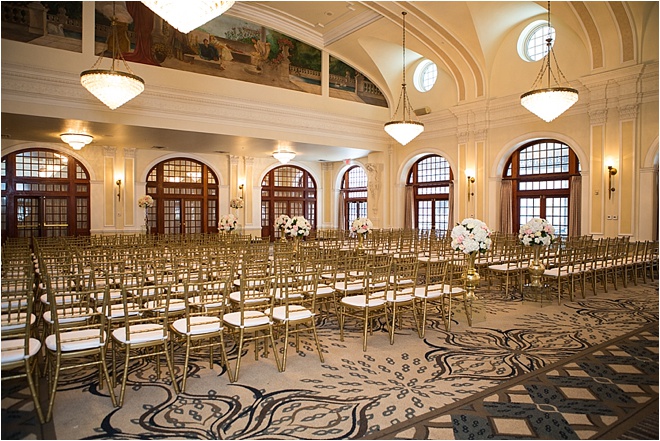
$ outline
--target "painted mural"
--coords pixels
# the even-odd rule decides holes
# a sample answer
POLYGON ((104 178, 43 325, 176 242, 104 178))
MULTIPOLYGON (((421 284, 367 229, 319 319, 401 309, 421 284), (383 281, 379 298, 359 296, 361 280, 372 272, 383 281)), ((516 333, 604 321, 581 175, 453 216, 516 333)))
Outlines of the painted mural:
POLYGON ((329 56, 329 80, 330 96, 353 101, 358 101, 377 106, 387 107, 387 103, 381 91, 365 76, 362 73, 335 57, 329 56))
POLYGON ((2 1, 0 5, 2 12, 2 38, 77 52, 82 52, 82 2, 59 2, 55 1, 33 2, 8 2, 2 1))

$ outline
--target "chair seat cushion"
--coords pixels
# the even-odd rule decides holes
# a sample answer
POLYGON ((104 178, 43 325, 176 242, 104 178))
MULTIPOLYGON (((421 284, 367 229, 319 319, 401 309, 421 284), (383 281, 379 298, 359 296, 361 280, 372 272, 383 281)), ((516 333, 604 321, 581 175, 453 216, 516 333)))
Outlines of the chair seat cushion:
MULTIPOLYGON (((271 323, 270 317, 263 312, 257 311, 244 311, 244 324, 243 324, 245 328, 261 326, 271 323)), ((241 311, 229 313, 224 315, 224 321, 225 323, 234 327, 241 327, 241 311)))
POLYGON ((200 335, 204 334, 215 333, 223 329, 221 320, 217 317, 205 316, 194 316, 187 319, 185 318, 179 319, 173 322, 172 326, 177 333, 184 335, 200 335), (187 321, 189 320, 190 324, 190 330, 188 331, 187 321))
MULTIPOLYGON (((7 314, 2 314, 1 319, 2 332, 6 332, 15 330, 20 329, 24 329, 26 326, 27 316, 27 312, 21 312, 17 313, 7 314)), ((31 313, 30 316, 30 325, 34 325, 36 320, 36 316, 31 313)))
POLYGON ((342 304, 353 307, 358 308, 363 308, 368 307, 372 308, 382 306, 386 303, 384 298, 370 299, 368 306, 367 301, 366 295, 356 295, 354 296, 350 296, 344 297, 341 301, 342 304))
MULTIPOLYGON (((185 303, 183 299, 175 298, 171 298, 169 304, 168 312, 177 312, 181 311, 185 309, 185 303)), ((145 303, 144 308, 151 309, 157 312, 164 312, 165 308, 161 306, 155 301, 150 301, 145 303)))
MULTIPOLYGON (((289 321, 291 322, 304 321, 314 317, 314 314, 308 309, 300 305, 289 305, 289 321)), ((286 306, 278 306, 273 309, 272 314, 274 320, 285 322, 286 320, 286 306)), ((269 314, 269 309, 264 313, 269 314)))
MULTIPOLYGON (((257 305, 263 303, 267 303, 270 301, 269 299, 264 297, 259 297, 261 298, 251 298, 245 299, 245 304, 253 306, 253 305, 257 305)), ((241 295, 240 291, 237 291, 230 293, 229 297, 231 301, 235 302, 236 303, 240 303, 241 301, 241 295)))
MULTIPOLYGON (((89 316, 92 312, 92 310, 87 308, 81 307, 75 307, 70 309, 68 307, 66 313, 68 315, 58 317, 61 324, 69 324, 82 322, 86 321, 90 318, 89 316)), ((47 323, 51 324, 53 323, 52 312, 50 310, 43 312, 43 318, 47 323)))
POLYGON ((30 358, 36 355, 41 350, 41 342, 35 338, 30 338, 29 341, 28 355, 25 354, 25 338, 17 338, 19 339, 2 340, 1 363, 3 365, 30 358))
MULTIPOLYGON (((109 309, 109 313, 106 314, 106 317, 111 320, 122 318, 125 316, 124 311, 124 304, 111 304, 109 309)), ((128 315, 131 316, 136 316, 140 314, 139 310, 137 305, 131 302, 127 303, 128 315)), ((99 306, 96 310, 100 313, 103 313, 103 306, 99 306)))
MULTIPOLYGON (((87 329, 83 330, 77 330, 60 332, 60 343, 62 352, 70 352, 103 347, 105 343, 105 332, 97 329, 87 329), (101 331, 103 334, 103 342, 101 342, 101 331)), ((46 337, 45 344, 48 349, 52 351, 57 351, 57 342, 55 333, 46 337)))
POLYGON ((436 299, 440 298, 445 294, 442 290, 442 285, 435 285, 435 289, 432 284, 429 287, 428 293, 425 286, 416 287, 414 291, 414 297, 420 299, 436 299))
POLYGON ((340 281, 335 284, 335 290, 343 292, 353 292, 360 291, 364 290, 364 288, 362 280, 358 280, 360 281, 348 282, 340 281))
POLYGON ((163 329, 163 325, 152 323, 147 323, 143 324, 130 325, 130 341, 127 340, 127 328, 124 327, 113 330, 112 334, 114 339, 124 344, 138 344, 142 343, 163 341, 167 340, 167 334, 163 329))
POLYGON ((387 302, 392 303, 404 303, 409 302, 413 300, 413 296, 412 292, 397 292, 395 297, 394 292, 388 290, 387 294, 386 299, 387 297, 387 302))

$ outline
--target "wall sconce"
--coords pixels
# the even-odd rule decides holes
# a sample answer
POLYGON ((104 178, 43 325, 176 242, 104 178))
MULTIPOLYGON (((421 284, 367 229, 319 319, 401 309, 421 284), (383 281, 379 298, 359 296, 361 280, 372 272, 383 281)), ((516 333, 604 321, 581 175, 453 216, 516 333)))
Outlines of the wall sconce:
POLYGON ((119 178, 116 182, 116 184, 118 187, 117 193, 118 201, 121 201, 121 188, 122 180, 120 179, 119 178))
POLYGON ((609 199, 611 199, 612 194, 615 190, 612 185, 612 176, 616 175, 617 173, 617 169, 611 165, 608 165, 608 185, 609 199))
POLYGON ((244 195, 244 184, 240 184, 238 188, 239 188, 240 192, 240 199, 243 199, 244 195))
POLYGON ((468 198, 467 196, 468 203, 471 199, 471 196, 474 196, 474 193, 472 191, 471 185, 475 183, 475 177, 473 176, 474 172, 471 170, 466 170, 467 182, 467 186, 468 198))

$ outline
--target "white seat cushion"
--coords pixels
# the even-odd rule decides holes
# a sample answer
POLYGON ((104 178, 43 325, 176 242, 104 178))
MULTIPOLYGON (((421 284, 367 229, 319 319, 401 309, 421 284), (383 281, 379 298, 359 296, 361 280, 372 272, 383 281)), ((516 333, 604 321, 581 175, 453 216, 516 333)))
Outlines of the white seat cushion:
MULTIPOLYGON (((315 315, 308 309, 300 305, 289 305, 289 321, 292 322, 308 320, 315 315)), ((273 309, 273 319, 279 321, 286 321, 286 306, 278 306, 273 309)), ((270 311, 266 310, 267 315, 270 311)))
POLYGON ((125 344, 130 343, 136 344, 150 342, 155 342, 167 340, 167 334, 163 332, 163 326, 159 324, 139 324, 130 326, 130 336, 131 340, 127 341, 127 331, 125 327, 115 329, 112 333, 113 337, 118 341, 125 344))
POLYGON ((393 303, 403 303, 412 301, 413 297, 412 293, 397 293, 396 297, 395 299, 394 294, 392 291, 388 291, 386 297, 388 302, 393 303))
MULTIPOLYGON (((10 331, 18 329, 25 328, 26 324, 27 314, 26 312, 20 312, 18 313, 11 313, 11 325, 10 322, 10 318, 9 314, 2 314, 1 319, 2 332, 10 331)), ((34 324, 36 320, 36 316, 34 314, 30 314, 30 325, 34 324)))
POLYGON ((189 318, 190 324, 190 333, 187 329, 187 318, 178 319, 171 325, 179 334, 188 335, 199 335, 218 332, 223 329, 221 321, 218 317, 202 316, 194 316, 189 318))
POLYGON ((335 284, 335 290, 345 292, 351 292, 362 291, 364 288, 363 283, 360 279, 359 281, 349 282, 340 281, 335 284))
POLYGON ((414 296, 419 299, 434 299, 441 298, 444 294, 441 289, 432 289, 427 292, 426 287, 422 286, 420 287, 416 287, 414 292, 414 296))
POLYGON ((2 340, 1 362, 3 366, 8 363, 11 363, 35 356, 41 350, 41 344, 39 340, 34 338, 29 338, 29 345, 28 354, 26 358, 24 347, 25 340, 21 337, 20 339, 2 340))
MULTIPOLYGON (((88 329, 84 330, 77 330, 60 332, 60 337, 61 351, 66 352, 79 351, 89 349, 102 347, 105 343, 105 332, 103 332, 103 343, 101 343, 100 332, 95 329, 88 329)), ((45 344, 48 349, 55 352, 57 349, 56 334, 52 334, 46 337, 45 344)))
MULTIPOLYGON (((341 303, 350 306, 359 308, 363 308, 367 307, 366 295, 357 295, 353 296, 344 297, 341 301, 341 303)), ((368 306, 372 308, 381 306, 385 304, 385 299, 380 298, 378 299, 370 299, 368 306)))
MULTIPOLYGON (((270 317, 264 313, 259 311, 244 311, 244 327, 247 328, 251 327, 262 326, 271 323, 270 317)), ((241 312, 233 312, 224 315, 224 322, 235 327, 241 327, 241 312)))
MULTIPOLYGON (((110 305, 110 309, 109 314, 105 315, 108 319, 112 320, 124 317, 124 306, 121 304, 114 304, 110 305)), ((130 302, 127 304, 128 308, 129 316, 136 316, 140 314, 138 310, 138 306, 135 304, 130 302)), ((103 308, 104 307, 100 306, 96 309, 99 313, 103 313, 103 308)))

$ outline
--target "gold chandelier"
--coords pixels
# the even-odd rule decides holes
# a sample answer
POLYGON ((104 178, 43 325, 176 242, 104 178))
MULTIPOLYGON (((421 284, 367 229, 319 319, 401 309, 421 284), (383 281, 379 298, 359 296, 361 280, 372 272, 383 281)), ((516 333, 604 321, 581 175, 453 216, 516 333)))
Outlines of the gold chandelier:
POLYGON ((405 19, 407 12, 403 11, 403 65, 402 74, 403 80, 402 85, 402 89, 396 109, 393 116, 393 120, 385 123, 384 130, 399 143, 404 146, 415 138, 424 131, 424 125, 416 119, 412 119, 415 114, 409 101, 406 88, 406 76, 405 49, 406 23, 405 19), (400 119, 398 119, 399 109, 401 109, 401 114, 400 119))
POLYGON ((207 0, 143 0, 142 3, 148 7, 175 28, 183 33, 187 33, 203 25, 209 21, 219 16, 233 6, 235 0, 205 1, 207 0))
MULTIPOLYGON (((566 111, 578 101, 578 91, 570 87, 561 87, 559 82, 563 79, 569 86, 568 81, 560 69, 555 56, 552 43, 552 38, 549 33, 546 42, 548 49, 540 72, 532 86, 532 90, 521 95, 521 104, 528 110, 547 122, 552 121, 566 111), (543 78, 546 71, 548 75, 547 88, 540 88, 542 84, 543 78), (558 75, 558 78, 553 72, 551 68, 551 57, 554 61, 558 75), (552 79, 557 86, 551 87, 551 79, 552 79)), ((551 28, 550 19, 550 3, 548 0, 548 28, 551 28)))
POLYGON ((143 92, 145 83, 142 78, 134 74, 128 66, 119 48, 119 41, 117 33, 117 23, 115 13, 115 7, 113 2, 112 33, 110 42, 112 53, 112 60, 110 70, 98 69, 103 58, 104 51, 103 50, 91 69, 83 71, 80 75, 81 84, 91 93, 97 98, 113 110, 119 107, 143 92), (127 72, 115 70, 115 65, 119 57, 122 61, 127 72))

